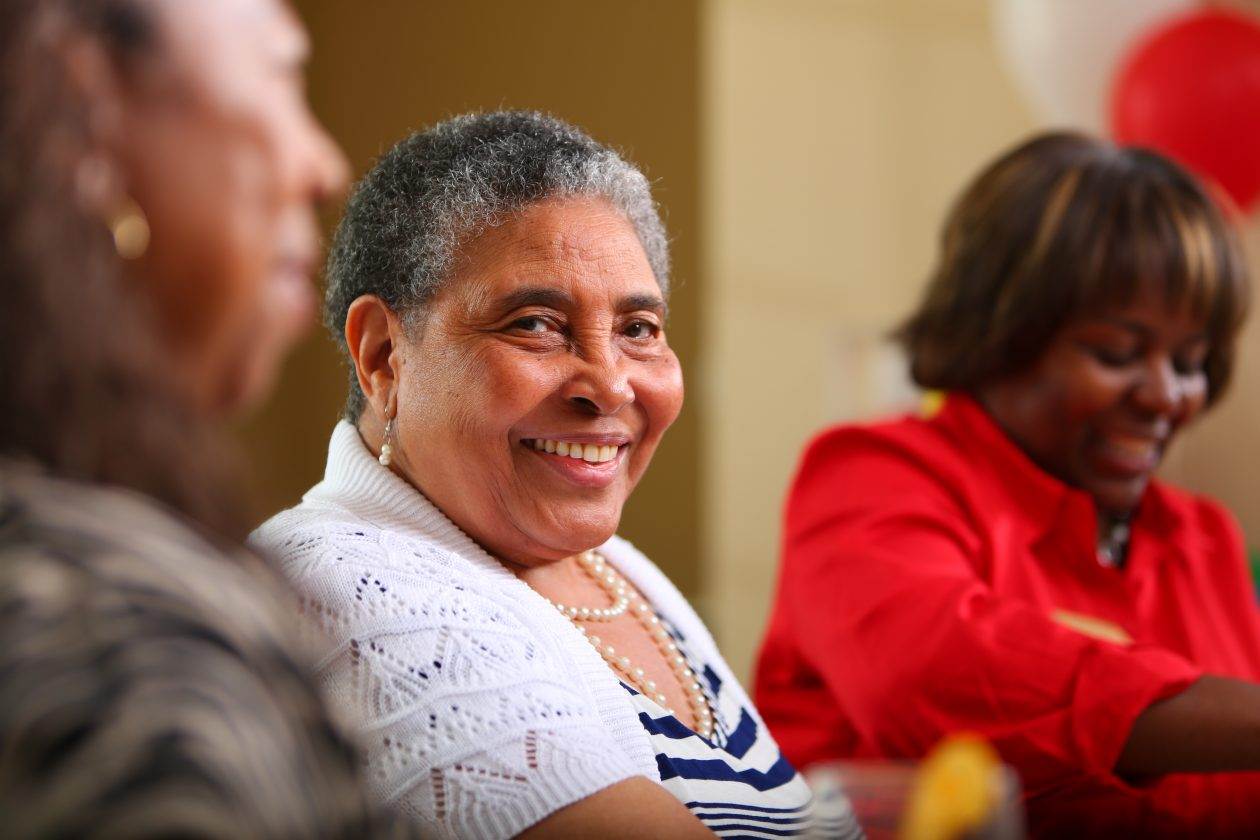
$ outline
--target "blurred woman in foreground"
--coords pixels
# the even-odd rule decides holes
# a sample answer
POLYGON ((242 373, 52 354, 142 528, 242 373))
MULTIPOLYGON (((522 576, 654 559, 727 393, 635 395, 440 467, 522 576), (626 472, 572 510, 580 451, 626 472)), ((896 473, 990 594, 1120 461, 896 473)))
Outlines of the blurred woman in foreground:
POLYGON ((1225 392, 1247 299, 1247 282, 1233 233, 1207 193, 1179 167, 1160 157, 1067 134, 1052 134, 1019 146, 984 171, 959 200, 945 227, 940 262, 922 305, 900 333, 919 385, 950 392, 937 416, 827 430, 806 451, 788 502, 783 566, 777 604, 757 669, 757 702, 789 756, 803 766, 839 757, 917 758, 950 730, 975 730, 987 736, 1023 777, 1032 832, 1041 836, 1235 836, 1260 832, 1260 775, 1260 760, 1260 628, 1240 533, 1232 517, 1217 504, 1155 481, 1152 475, 1176 434, 1225 392))
POLYGON ((341 191, 346 172, 339 152, 306 110, 301 83, 307 40, 295 17, 277 0, 77 0, 6 0, 0 9, 0 271, 5 296, 0 318, 0 803, 6 836, 149 836, 268 837, 360 835, 372 828, 346 742, 338 735, 305 675, 283 590, 238 544, 246 525, 218 425, 267 391, 280 357, 312 315, 310 275, 317 258, 316 203, 341 191))

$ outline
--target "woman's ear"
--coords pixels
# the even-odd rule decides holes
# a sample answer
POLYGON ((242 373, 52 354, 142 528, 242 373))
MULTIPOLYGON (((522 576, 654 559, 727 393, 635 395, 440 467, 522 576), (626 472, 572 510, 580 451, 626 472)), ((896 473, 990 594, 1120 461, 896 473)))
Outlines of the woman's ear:
POLYGON ((382 424, 391 417, 396 409, 399 356, 395 352, 402 336, 403 326, 400 318, 376 295, 362 295, 352 302, 347 312, 344 330, 345 340, 354 364, 359 387, 382 424))
POLYGON ((88 128, 96 141, 112 141, 117 139, 121 121, 123 86, 116 63, 99 39, 79 33, 61 38, 61 51, 66 73, 66 78, 75 94, 83 102, 87 104, 88 128))
POLYGON ((127 185, 120 169, 124 117, 123 86, 114 62, 98 38, 77 34, 63 37, 61 47, 67 85, 81 104, 85 115, 85 146, 82 159, 76 161, 75 185, 82 208, 100 215, 106 223, 120 204, 127 185))

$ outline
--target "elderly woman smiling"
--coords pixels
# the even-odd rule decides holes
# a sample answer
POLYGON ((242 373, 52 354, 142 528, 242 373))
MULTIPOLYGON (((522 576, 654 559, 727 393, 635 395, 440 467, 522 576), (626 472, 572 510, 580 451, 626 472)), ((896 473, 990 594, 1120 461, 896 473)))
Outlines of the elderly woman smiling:
POLYGON ((382 158, 352 197, 330 258, 327 324, 344 343, 353 369, 346 418, 333 433, 325 478, 295 507, 265 524, 256 539, 279 558, 330 642, 320 679, 363 731, 371 785, 439 836, 503 837, 526 833, 590 836, 780 836, 812 827, 809 789, 782 756, 694 611, 651 563, 615 533, 623 507, 684 400, 680 367, 664 336, 669 260, 665 234, 644 176, 632 165, 574 128, 540 114, 512 112, 458 117, 405 140, 382 158))

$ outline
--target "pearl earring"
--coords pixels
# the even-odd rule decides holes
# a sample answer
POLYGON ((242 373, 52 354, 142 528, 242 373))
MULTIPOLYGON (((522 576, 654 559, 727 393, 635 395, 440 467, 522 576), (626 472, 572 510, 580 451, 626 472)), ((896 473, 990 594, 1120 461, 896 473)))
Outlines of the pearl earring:
POLYGON ((392 451, 390 440, 392 434, 394 419, 390 417, 385 426, 384 437, 378 461, 381 466, 386 467, 390 466, 392 451))

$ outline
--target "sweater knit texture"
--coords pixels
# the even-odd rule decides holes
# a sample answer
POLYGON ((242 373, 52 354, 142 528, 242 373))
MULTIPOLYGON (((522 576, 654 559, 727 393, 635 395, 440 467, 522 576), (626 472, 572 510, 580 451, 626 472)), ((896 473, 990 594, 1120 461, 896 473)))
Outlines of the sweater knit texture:
MULTIPOLYGON (((438 837, 511 837, 565 806, 634 775, 660 782, 654 748, 628 692, 574 625, 467 536, 417 490, 376 461, 353 426, 343 421, 333 431, 325 477, 293 508, 275 516, 256 531, 252 541, 274 559, 299 592, 302 610, 323 651, 317 676, 331 704, 360 735, 370 792, 414 818, 438 837)), ((733 687, 737 683, 706 628, 679 592, 651 562, 626 541, 615 536, 598 549, 733 687)))

